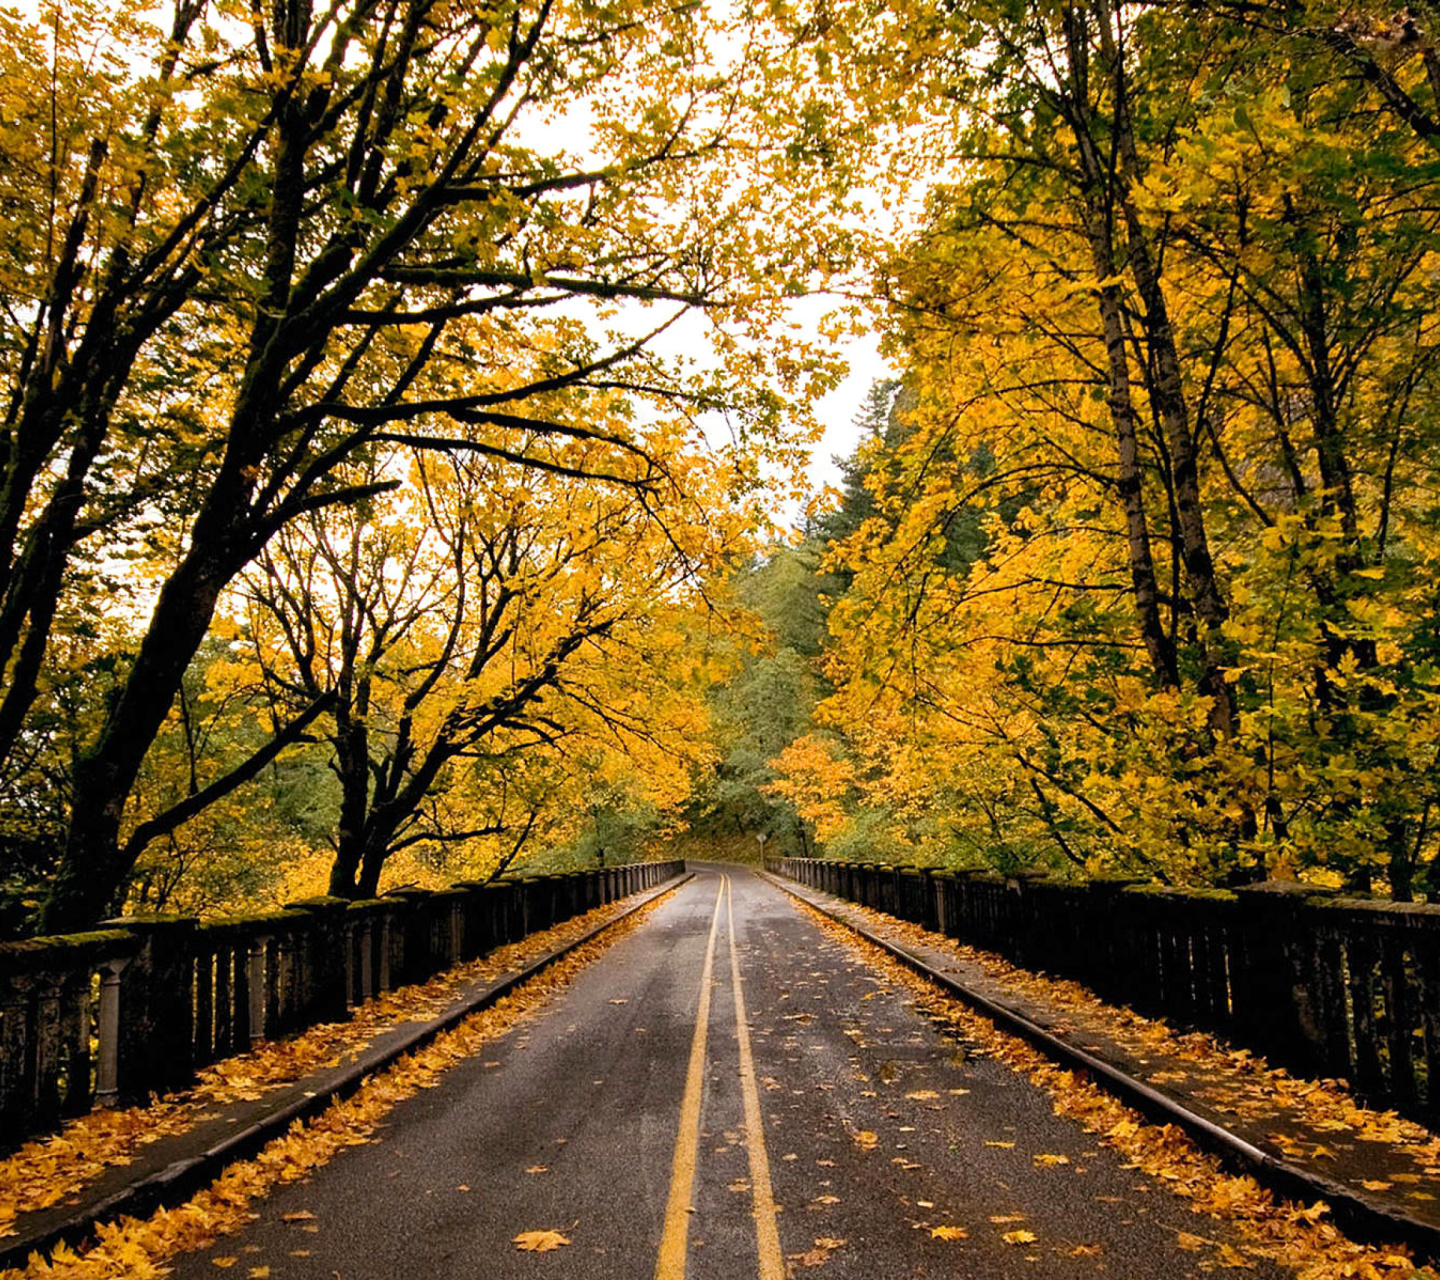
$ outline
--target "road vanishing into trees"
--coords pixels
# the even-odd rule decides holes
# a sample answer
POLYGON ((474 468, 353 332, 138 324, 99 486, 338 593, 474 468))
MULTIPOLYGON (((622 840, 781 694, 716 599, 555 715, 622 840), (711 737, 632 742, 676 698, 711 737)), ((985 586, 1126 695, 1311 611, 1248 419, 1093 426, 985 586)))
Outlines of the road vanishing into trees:
POLYGON ((175 1262, 176 1276, 214 1280, 217 1260, 236 1274, 352 1280, 406 1276, 500 1280, 523 1277, 780 1280, 788 1275, 896 1280, 906 1277, 1199 1277, 1205 1255, 1179 1247, 1181 1232, 1224 1243, 1227 1224, 1203 1217, 1051 1108, 1050 1099, 1004 1065, 936 1028, 882 975, 804 913, 776 885, 741 867, 701 867, 698 874, 534 1016, 395 1110, 375 1140, 349 1149, 309 1181, 272 1192, 249 1230, 175 1262), (566 1241, 546 1251, 523 1251, 514 1241, 525 1232, 553 1232, 566 1241))

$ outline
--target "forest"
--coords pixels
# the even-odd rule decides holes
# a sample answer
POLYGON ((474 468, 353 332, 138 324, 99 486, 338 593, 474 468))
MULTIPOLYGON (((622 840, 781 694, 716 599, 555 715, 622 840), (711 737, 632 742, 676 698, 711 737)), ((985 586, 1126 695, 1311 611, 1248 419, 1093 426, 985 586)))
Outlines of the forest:
POLYGON ((0 13, 0 937, 81 930, 118 913, 234 914, 323 892, 351 899, 526 866, 565 870, 688 847, 1229 886, 1273 877, 1409 900, 1440 894, 1440 333, 1440 10, 1280 0, 959 0, 938 6, 853 0, 274 0, 180 0, 151 7, 79 0, 0 13), (859 335, 874 333, 895 372, 854 406, 861 437, 837 493, 807 478, 822 433, 816 410, 859 335))

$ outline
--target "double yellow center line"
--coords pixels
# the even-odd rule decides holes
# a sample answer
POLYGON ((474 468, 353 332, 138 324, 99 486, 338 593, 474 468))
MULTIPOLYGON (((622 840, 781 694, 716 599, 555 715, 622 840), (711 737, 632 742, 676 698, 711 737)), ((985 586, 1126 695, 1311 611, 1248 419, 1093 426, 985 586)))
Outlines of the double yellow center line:
POLYGON ((730 878, 722 876, 711 924, 701 978, 694 1035, 691 1048, 655 1280, 684 1280, 693 1189, 698 1160, 702 1101, 715 951, 723 905, 728 925, 728 937, 746 1143, 749 1159, 753 1217, 756 1229, 759 1280, 784 1280, 784 1265, 779 1243, 774 1201, 738 959, 730 878))

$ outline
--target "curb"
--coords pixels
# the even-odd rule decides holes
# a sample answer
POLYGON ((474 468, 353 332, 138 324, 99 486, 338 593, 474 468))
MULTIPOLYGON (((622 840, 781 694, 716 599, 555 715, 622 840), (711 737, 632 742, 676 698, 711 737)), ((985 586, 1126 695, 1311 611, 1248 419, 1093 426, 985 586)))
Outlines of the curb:
POLYGON ((138 1218, 183 1200, 210 1180, 220 1168, 251 1155, 295 1122, 313 1117, 335 1101, 352 1095, 368 1077, 459 1024, 471 1014, 494 1004, 547 968, 662 896, 695 878, 689 871, 656 888, 625 911, 469 998, 380 1051, 364 1054, 321 1090, 299 1097, 195 1156, 175 1162, 97 1204, 85 1208, 45 1232, 25 1240, 0 1244, 0 1271, 23 1267, 37 1254, 46 1259, 59 1244, 75 1245, 86 1238, 98 1223, 122 1214, 138 1218))
POLYGON ((925 960, 803 895, 772 873, 760 873, 792 897, 856 933, 1001 1026, 1061 1063, 1080 1069, 1150 1119, 1179 1126, 1200 1146, 1237 1171, 1251 1174, 1265 1186, 1288 1199, 1323 1200, 1331 1207, 1333 1220, 1353 1236, 1372 1244, 1405 1243, 1423 1262, 1440 1262, 1440 1229, 1392 1206, 1359 1194, 1350 1187, 1267 1152, 1187 1107, 1181 1100, 1126 1073, 1118 1067, 1059 1038, 1020 1013, 969 988, 956 979, 931 967, 925 960))

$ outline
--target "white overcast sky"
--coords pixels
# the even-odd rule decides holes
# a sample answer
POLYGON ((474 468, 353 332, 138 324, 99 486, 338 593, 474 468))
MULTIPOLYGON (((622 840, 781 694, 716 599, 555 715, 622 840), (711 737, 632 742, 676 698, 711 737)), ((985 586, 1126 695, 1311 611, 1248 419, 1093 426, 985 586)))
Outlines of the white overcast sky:
POLYGON ((850 341, 842 350, 851 370, 838 387, 816 403, 815 412, 825 429, 824 437, 813 453, 808 471, 812 485, 817 490, 826 484, 839 487, 840 471, 833 459, 849 457, 859 442, 860 432, 854 420, 864 404, 873 383, 877 380, 896 376, 895 368, 879 354, 875 337, 867 335, 850 341))

